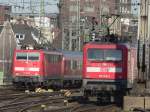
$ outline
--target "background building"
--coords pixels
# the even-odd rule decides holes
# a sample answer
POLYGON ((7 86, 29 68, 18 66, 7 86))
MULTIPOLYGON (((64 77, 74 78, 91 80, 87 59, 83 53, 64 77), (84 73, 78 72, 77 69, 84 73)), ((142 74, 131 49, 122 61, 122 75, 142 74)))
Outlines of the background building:
POLYGON ((11 6, 4 5, 0 5, 0 25, 3 25, 4 23, 4 21, 9 20, 11 19, 11 15, 10 17, 11 13, 11 6))
POLYGON ((3 28, 1 32, 0 33, 0 85, 5 84, 3 83, 7 84, 6 83, 11 81, 11 75, 10 77, 11 73, 10 75, 11 71, 11 67, 13 55, 14 50, 16 47, 16 42, 15 35, 12 29, 10 22, 6 21, 3 26, 3 28))
POLYGON ((107 27, 110 27, 110 32, 113 33, 121 35, 122 34, 121 27, 121 20, 126 21, 120 16, 117 15, 125 15, 126 19, 127 17, 128 19, 131 14, 131 0, 84 0, 60 0, 60 2, 58 6, 59 8, 60 14, 59 19, 60 23, 61 35, 62 38, 60 40, 62 43, 62 49, 71 50, 82 50, 82 48, 83 42, 87 41, 91 38, 89 37, 91 32, 96 32, 103 33, 107 34, 107 27))

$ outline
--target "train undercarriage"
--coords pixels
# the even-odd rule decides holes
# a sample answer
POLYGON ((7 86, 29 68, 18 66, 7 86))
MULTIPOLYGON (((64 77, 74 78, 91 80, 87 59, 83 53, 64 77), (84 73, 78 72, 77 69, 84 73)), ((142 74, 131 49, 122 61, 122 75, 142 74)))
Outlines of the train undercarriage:
POLYGON ((35 88, 39 87, 44 88, 50 88, 58 90, 58 89, 71 88, 81 88, 82 84, 82 80, 80 79, 67 79, 55 78, 51 79, 40 77, 15 77, 13 80, 13 85, 18 88, 20 87, 20 88, 24 87, 27 88, 31 87, 29 88, 35 88))
POLYGON ((129 91, 129 89, 127 89, 127 82, 124 80, 116 81, 116 82, 109 80, 106 81, 102 80, 94 80, 84 79, 83 82, 83 90, 84 96, 87 100, 96 101, 103 103, 111 103, 115 102, 120 105, 122 105, 123 100, 123 96, 127 94, 127 91, 129 91))

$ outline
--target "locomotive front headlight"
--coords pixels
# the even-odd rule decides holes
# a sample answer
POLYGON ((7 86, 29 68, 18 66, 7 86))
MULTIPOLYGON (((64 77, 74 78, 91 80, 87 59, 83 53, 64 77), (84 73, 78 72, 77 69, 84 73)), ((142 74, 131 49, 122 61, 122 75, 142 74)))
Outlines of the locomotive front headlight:
POLYGON ((102 70, 98 67, 87 67, 86 70, 88 72, 100 72, 102 70))

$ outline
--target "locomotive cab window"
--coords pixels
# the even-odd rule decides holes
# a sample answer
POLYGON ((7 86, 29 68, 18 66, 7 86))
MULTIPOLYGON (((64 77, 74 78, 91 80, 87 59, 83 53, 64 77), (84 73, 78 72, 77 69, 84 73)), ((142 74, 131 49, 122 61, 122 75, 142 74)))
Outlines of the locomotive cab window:
POLYGON ((39 53, 28 53, 28 60, 34 61, 37 60, 35 61, 39 60, 39 53))
POLYGON ((88 49, 88 59, 91 60, 103 60, 104 56, 103 50, 99 49, 88 49))
POLYGON ((87 52, 88 60, 92 60, 91 61, 93 60, 100 61, 121 61, 122 59, 122 51, 117 49, 99 49, 91 48, 90 50, 89 48, 87 52))
POLYGON ((122 51, 120 50, 113 49, 109 50, 104 50, 104 60, 109 61, 121 61, 122 59, 122 51))
POLYGON ((39 53, 31 53, 23 52, 25 53, 21 52, 23 53, 16 53, 16 59, 19 60, 27 60, 34 61, 37 60, 35 61, 39 60, 39 53))
POLYGON ((16 53, 16 59, 19 60, 27 60, 27 53, 16 53))

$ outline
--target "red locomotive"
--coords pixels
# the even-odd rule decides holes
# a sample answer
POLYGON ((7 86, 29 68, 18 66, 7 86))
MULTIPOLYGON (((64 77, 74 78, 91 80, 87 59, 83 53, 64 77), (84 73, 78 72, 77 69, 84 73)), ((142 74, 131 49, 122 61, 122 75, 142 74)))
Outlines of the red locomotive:
POLYGON ((132 88, 133 84, 137 77, 137 72, 136 74, 137 69, 136 60, 136 48, 134 47, 129 46, 129 44, 127 44, 116 42, 96 42, 92 41, 94 42, 90 42, 84 45, 83 52, 83 87, 85 96, 96 96, 102 94, 100 93, 104 93, 104 91, 108 93, 120 93, 125 92, 130 89, 132 88))
POLYGON ((44 85, 49 85, 62 86, 60 87, 67 85, 81 85, 82 81, 81 68, 82 70, 82 53, 80 52, 59 51, 54 51, 36 50, 15 50, 14 55, 12 68, 13 82, 15 84, 28 84, 28 83, 44 85))

